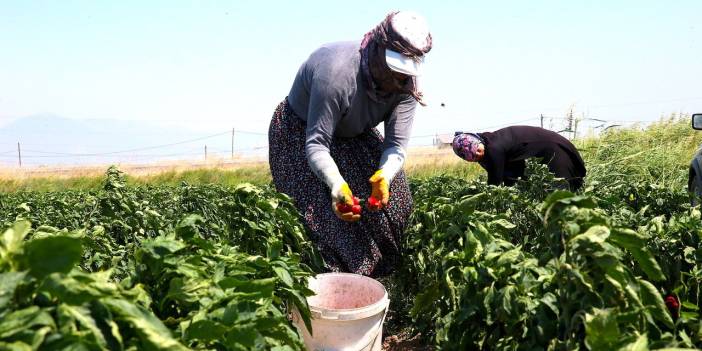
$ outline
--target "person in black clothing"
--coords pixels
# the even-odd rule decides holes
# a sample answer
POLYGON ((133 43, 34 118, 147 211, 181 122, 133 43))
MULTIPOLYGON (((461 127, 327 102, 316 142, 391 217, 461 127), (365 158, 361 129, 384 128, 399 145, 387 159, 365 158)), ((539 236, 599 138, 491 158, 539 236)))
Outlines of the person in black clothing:
POLYGON ((574 191, 582 187, 586 171, 583 160, 574 145, 567 139, 555 132, 538 127, 528 126, 511 126, 493 132, 475 133, 456 132, 452 145, 455 154, 469 162, 477 162, 488 172, 488 184, 495 185, 513 185, 517 179, 524 176, 526 159, 533 158, 539 158, 541 163, 546 164, 551 172, 559 178, 564 178, 569 184, 570 189, 574 191))

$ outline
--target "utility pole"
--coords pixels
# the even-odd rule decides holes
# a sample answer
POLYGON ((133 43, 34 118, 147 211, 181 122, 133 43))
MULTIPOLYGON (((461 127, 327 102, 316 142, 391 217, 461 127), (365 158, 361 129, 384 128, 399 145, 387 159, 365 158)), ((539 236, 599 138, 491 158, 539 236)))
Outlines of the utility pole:
POLYGON ((231 149, 231 155, 232 161, 234 158, 234 146, 235 130, 236 129, 232 128, 231 149))
POLYGON ((205 162, 207 159, 207 145, 204 146, 205 158, 205 162))
POLYGON ((571 108, 568 114, 568 128, 571 132, 573 128, 573 109, 571 108))
POLYGON ((21 150, 20 146, 20 142, 17 143, 18 157, 19 163, 19 167, 22 167, 21 150))
POLYGON ((540 125, 542 129, 545 126, 543 125, 544 117, 542 113, 540 116, 540 125))
MULTIPOLYGON (((568 114, 567 121, 568 119, 568 129, 567 127, 568 132, 572 133, 573 131, 573 108, 571 105, 571 108, 568 114)), ((571 137, 571 141, 573 138, 574 137, 571 137)))

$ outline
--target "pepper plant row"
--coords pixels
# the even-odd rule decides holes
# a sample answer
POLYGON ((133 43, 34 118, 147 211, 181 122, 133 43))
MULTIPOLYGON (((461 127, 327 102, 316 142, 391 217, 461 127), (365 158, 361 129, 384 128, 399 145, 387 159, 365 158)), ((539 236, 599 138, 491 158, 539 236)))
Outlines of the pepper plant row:
POLYGON ((581 195, 557 190, 558 182, 543 166, 531 162, 528 166, 530 182, 522 182, 513 188, 488 186, 478 181, 470 182, 447 176, 414 181, 415 208, 411 227, 405 237, 405 260, 398 283, 412 297, 413 306, 408 312, 415 325, 431 343, 442 349, 511 350, 636 350, 702 347, 702 326, 698 314, 702 256, 700 241, 702 226, 699 209, 690 207, 688 194, 682 189, 660 189, 644 181, 628 182, 624 179, 589 187, 581 195))
POLYGON ((269 189, 246 185, 230 188, 215 186, 198 186, 126 188, 122 172, 112 167, 107 173, 104 188, 96 192, 22 193, 0 195, 0 213, 5 229, 0 237, 0 349, 19 350, 199 350, 303 350, 303 342, 286 316, 290 308, 297 307, 308 325, 310 316, 305 297, 311 294, 305 279, 321 266, 321 259, 310 243, 289 199, 269 189))

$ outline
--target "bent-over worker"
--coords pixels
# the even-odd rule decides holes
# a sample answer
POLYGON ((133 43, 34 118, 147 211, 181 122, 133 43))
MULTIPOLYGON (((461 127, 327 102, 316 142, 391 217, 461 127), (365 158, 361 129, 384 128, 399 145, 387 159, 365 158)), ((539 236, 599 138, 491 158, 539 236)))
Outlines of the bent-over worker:
POLYGON ((477 133, 469 133, 457 132, 452 143, 453 151, 461 158, 470 162, 477 162, 488 172, 488 183, 492 185, 513 185, 517 179, 524 176, 526 164, 525 160, 531 158, 538 158, 542 164, 546 164, 551 172, 558 178, 564 178, 568 183, 571 190, 575 191, 582 187, 586 171, 584 162, 576 148, 569 140, 557 133, 546 129, 530 126, 511 126, 491 132, 477 133))

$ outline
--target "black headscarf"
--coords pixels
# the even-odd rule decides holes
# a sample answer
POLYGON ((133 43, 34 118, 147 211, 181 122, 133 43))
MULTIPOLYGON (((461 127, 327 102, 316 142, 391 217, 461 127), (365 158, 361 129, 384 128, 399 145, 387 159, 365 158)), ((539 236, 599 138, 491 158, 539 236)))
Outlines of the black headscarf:
POLYGON ((423 93, 418 90, 416 77, 410 75, 405 84, 395 91, 383 91, 377 87, 376 82, 394 82, 395 79, 385 59, 385 48, 389 49, 416 60, 420 60, 424 54, 428 53, 432 47, 432 39, 430 34, 428 35, 425 47, 419 48, 413 46, 394 30, 391 24, 391 20, 398 11, 389 13, 386 17, 379 25, 364 36, 360 49, 361 57, 361 70, 368 87, 368 94, 374 101, 383 102, 393 93, 404 93, 412 95, 418 103, 424 106, 425 104, 422 100, 423 93))

